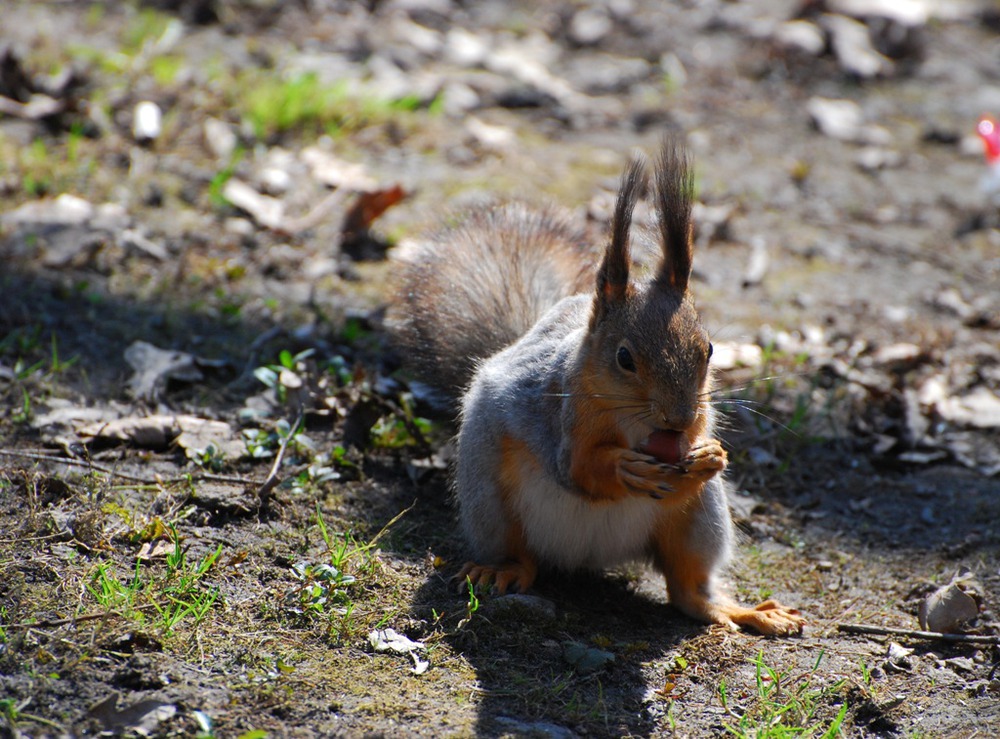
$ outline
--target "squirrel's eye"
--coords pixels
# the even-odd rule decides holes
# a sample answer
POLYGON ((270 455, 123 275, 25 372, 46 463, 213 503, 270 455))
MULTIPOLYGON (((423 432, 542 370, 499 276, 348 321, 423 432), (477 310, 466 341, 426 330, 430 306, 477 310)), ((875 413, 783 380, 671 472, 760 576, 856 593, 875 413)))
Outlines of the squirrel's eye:
POLYGON ((712 343, 709 343, 708 348, 707 359, 711 358, 714 352, 714 348, 712 343))
POLYGON ((636 367, 632 356, 628 349, 624 346, 620 346, 616 355, 616 360, 620 368, 632 373, 636 372, 636 367))

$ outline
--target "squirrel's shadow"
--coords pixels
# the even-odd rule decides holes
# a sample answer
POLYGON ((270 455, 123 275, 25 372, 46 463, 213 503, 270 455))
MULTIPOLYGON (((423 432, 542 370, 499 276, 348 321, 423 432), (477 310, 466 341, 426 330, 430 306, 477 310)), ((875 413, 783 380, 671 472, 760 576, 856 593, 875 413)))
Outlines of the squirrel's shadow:
MULTIPOLYGON (((478 593, 475 600, 452 579, 467 552, 456 538, 442 536, 429 544, 434 554, 448 563, 425 579, 411 601, 410 616, 444 636, 444 642, 467 661, 477 676, 471 699, 477 704, 476 736, 519 735, 570 736, 578 733, 604 735, 648 735, 658 727, 657 714, 666 711, 667 702, 650 696, 667 669, 653 666, 678 645, 707 628, 682 615, 665 601, 638 591, 633 578, 619 573, 578 573, 570 575, 544 570, 526 597, 478 593)), ((418 530, 453 531, 440 527, 442 515, 453 521, 453 513, 434 491, 425 489, 407 519, 418 530)))

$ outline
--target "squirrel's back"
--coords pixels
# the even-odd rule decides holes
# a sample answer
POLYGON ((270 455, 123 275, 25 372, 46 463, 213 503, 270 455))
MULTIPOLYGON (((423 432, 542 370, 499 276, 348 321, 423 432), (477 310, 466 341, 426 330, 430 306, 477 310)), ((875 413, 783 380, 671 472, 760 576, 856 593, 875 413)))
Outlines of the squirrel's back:
POLYGON ((468 384, 478 363, 509 345, 527 332, 547 310, 565 297, 592 289, 594 268, 581 231, 573 226, 569 218, 555 209, 530 207, 521 202, 513 202, 476 208, 420 246, 407 262, 389 319, 404 360, 423 381, 456 399, 468 384))

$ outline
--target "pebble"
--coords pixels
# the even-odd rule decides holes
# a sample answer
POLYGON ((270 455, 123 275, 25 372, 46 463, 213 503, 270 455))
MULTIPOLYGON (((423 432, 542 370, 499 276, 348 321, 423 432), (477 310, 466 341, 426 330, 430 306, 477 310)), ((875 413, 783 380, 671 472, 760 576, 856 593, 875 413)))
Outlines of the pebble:
POLYGON ((447 32, 444 42, 444 55, 446 60, 458 66, 468 68, 479 66, 484 63, 490 51, 490 45, 480 36, 461 28, 453 28, 447 32))
POLYGON ((231 127, 223 121, 213 118, 207 118, 203 126, 203 134, 206 145, 213 155, 220 160, 229 161, 238 143, 238 137, 231 127))
POLYGON ((136 141, 144 144, 153 142, 159 137, 162 131, 162 111, 156 103, 149 101, 142 101, 136 105, 134 111, 132 132, 136 141))
POLYGON ((826 46, 826 41, 822 30, 812 22, 801 20, 796 20, 783 23, 774 31, 773 38, 778 45, 786 49, 799 51, 812 56, 819 56, 824 50, 826 46))
POLYGON ((473 88, 466 84, 452 81, 446 84, 442 91, 442 101, 443 109, 446 115, 458 117, 481 106, 481 97, 473 88))
POLYGON ((612 20, 603 8, 585 8, 574 14, 569 24, 568 35, 573 42, 581 46, 588 46, 597 44, 609 35, 613 28, 612 20))
POLYGON ((868 27, 862 22, 841 15, 827 15, 821 20, 830 36, 831 46, 841 68, 846 72, 861 78, 869 78, 893 73, 893 63, 873 48, 868 27))
POLYGON ((832 99, 815 96, 807 102, 807 110, 812 121, 820 132, 832 138, 844 141, 874 145, 888 145, 892 139, 891 133, 885 128, 864 123, 862 109, 856 102, 846 99, 832 99))

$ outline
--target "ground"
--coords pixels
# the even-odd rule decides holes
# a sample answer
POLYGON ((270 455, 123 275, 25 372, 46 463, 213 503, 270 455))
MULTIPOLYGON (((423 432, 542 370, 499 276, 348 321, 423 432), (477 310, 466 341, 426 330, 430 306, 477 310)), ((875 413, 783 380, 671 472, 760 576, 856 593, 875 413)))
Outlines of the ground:
POLYGON ((0 29, 0 571, 0 731, 4 736, 121 735, 180 736, 990 736, 1000 733, 997 627, 1000 557, 1000 234, 976 121, 1000 108, 995 3, 720 1, 533 2, 200 0, 72 3, 8 1, 0 29), (801 638, 773 639, 694 623, 669 606, 660 580, 641 565, 610 573, 544 574, 524 597, 458 592, 450 579, 466 556, 447 496, 451 422, 410 385, 382 325, 397 260, 421 235, 477 200, 513 197, 559 204, 601 245, 618 174, 634 149, 653 154, 664 135, 686 142, 697 172, 695 297, 714 340, 740 547, 727 580, 740 601, 776 598, 801 610, 808 622, 801 638), (976 614, 953 627, 978 641, 843 632, 857 624, 917 631, 920 603, 965 567, 976 614), (376 648, 394 633, 407 637, 397 653, 376 648))

